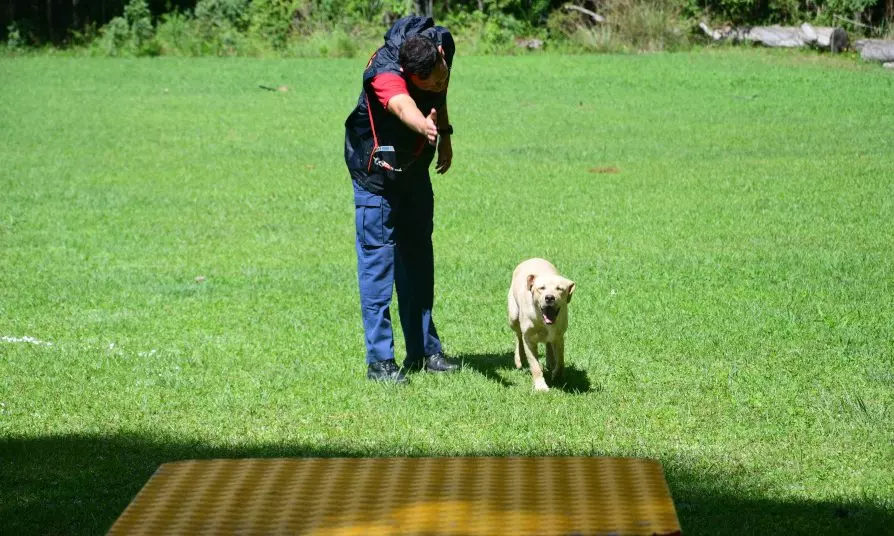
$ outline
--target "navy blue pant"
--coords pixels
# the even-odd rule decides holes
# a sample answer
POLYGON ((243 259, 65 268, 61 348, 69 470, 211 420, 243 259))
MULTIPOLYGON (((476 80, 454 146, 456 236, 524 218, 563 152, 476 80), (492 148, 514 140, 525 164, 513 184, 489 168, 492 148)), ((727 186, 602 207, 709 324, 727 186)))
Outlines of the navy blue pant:
POLYGON ((390 307, 393 289, 396 284, 400 320, 405 340, 407 359, 415 359, 439 353, 441 346, 432 317, 434 285, 434 267, 432 241, 433 219, 433 195, 430 177, 426 176, 400 177, 406 186, 400 190, 379 195, 366 191, 353 180, 355 207, 356 245, 360 299, 366 346, 366 362, 370 363, 394 358, 394 347, 390 307))

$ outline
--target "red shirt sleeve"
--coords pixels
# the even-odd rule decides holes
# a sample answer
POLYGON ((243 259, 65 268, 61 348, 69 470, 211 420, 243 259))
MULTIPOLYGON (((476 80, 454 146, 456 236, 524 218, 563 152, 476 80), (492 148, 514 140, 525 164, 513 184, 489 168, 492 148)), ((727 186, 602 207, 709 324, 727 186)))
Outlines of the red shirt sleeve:
POLYGON ((372 79, 371 84, 379 103, 386 108, 390 99, 397 95, 404 94, 409 94, 406 82, 402 76, 394 73, 382 73, 377 75, 372 79))

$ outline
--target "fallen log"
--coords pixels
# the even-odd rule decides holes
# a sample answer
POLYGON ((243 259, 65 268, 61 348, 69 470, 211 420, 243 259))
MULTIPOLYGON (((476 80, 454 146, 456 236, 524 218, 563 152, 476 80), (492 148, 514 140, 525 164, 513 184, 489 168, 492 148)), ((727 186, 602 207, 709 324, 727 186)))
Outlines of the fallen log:
POLYGON ((815 46, 836 53, 843 51, 848 47, 849 41, 848 33, 842 28, 838 27, 814 27, 810 24, 804 23, 799 27, 806 35, 815 37, 815 46))
POLYGON ((889 62, 894 62, 894 40, 869 39, 857 40, 854 46, 860 54, 862 59, 870 61, 889 62))
POLYGON ((717 41, 748 42, 758 43, 765 46, 790 48, 801 47, 812 47, 824 49, 836 53, 846 48, 848 44, 848 34, 844 29, 836 27, 814 27, 806 23, 798 27, 767 26, 761 27, 726 27, 718 29, 712 29, 703 22, 698 25, 705 33, 717 41))
POLYGON ((605 17, 594 12, 581 6, 576 5, 569 3, 563 4, 563 9, 568 10, 573 10, 583 14, 589 17, 596 23, 601 23, 605 22, 605 17))

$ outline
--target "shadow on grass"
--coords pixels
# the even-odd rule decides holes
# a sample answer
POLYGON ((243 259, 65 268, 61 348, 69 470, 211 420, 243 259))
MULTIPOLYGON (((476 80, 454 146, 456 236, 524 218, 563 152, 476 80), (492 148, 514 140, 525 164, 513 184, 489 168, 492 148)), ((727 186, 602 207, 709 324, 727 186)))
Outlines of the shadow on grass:
MULTIPOLYGON (((464 367, 472 369, 505 387, 517 387, 517 385, 506 380, 504 376, 505 371, 516 372, 513 353, 503 354, 466 354, 460 356, 464 367)), ((579 394, 602 390, 601 386, 594 387, 591 383, 585 370, 580 369, 574 363, 566 363, 563 377, 552 381, 548 371, 544 371, 548 386, 568 393, 579 394)), ((528 366, 524 362, 523 369, 527 375, 527 380, 531 381, 528 366)))
MULTIPOLYGON (((394 456, 400 453, 386 448, 363 452, 308 447, 300 445, 272 445, 253 447, 213 447, 197 443, 176 442, 134 435, 88 436, 79 435, 39 438, 3 438, 0 443, 0 534, 100 534, 106 532, 161 463, 187 459, 276 457, 394 456)), ((753 484, 746 490, 746 475, 730 471, 707 474, 675 461, 664 465, 684 534, 886 534, 894 525, 894 512, 870 504, 778 501, 756 498, 753 484)), ((499 452, 470 452, 466 455, 506 455, 499 452)))

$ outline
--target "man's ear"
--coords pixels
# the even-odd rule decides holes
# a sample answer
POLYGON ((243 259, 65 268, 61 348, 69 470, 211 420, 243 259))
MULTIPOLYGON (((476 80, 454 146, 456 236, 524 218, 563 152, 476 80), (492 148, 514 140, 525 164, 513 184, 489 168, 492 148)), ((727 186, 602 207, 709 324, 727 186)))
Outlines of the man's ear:
POLYGON ((575 282, 570 280, 566 280, 568 284, 567 299, 566 303, 570 303, 574 291, 576 287, 576 286, 575 282))
POLYGON ((527 285, 527 290, 531 290, 535 279, 537 278, 534 274, 530 274, 527 276, 526 287, 527 285))

